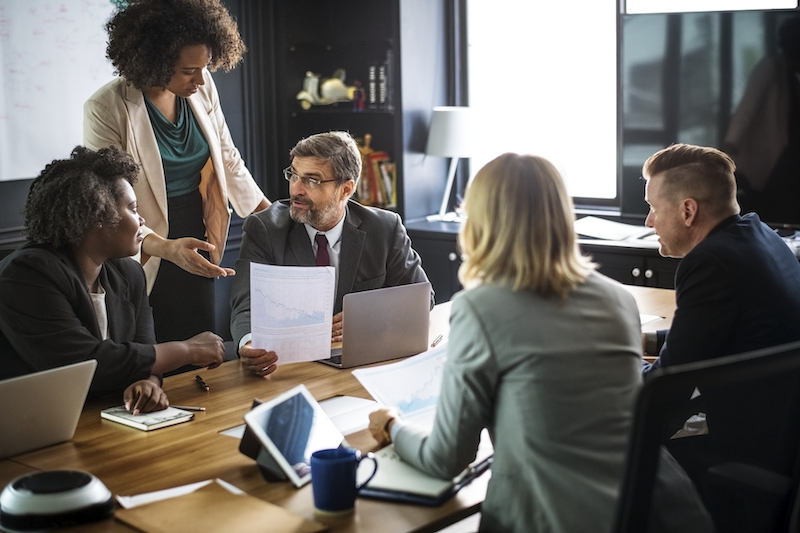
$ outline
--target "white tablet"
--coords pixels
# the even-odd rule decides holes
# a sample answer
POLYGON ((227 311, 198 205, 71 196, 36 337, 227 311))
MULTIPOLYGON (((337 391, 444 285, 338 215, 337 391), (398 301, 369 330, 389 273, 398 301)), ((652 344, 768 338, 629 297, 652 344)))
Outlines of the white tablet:
POLYGON ((319 449, 338 448, 344 441, 344 437, 303 384, 294 388, 257 406, 244 416, 246 424, 262 445, 256 460, 261 467, 278 479, 290 479, 297 488, 311 480, 310 467, 311 454, 319 449))

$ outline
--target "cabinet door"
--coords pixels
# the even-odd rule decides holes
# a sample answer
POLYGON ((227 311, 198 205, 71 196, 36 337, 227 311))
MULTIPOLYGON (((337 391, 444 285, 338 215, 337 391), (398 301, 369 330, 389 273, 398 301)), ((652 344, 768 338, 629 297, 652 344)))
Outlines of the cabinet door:
POLYGON ((458 278, 458 270, 461 260, 456 248, 455 239, 444 240, 440 239, 416 238, 412 237, 412 245, 422 258, 422 265, 435 291, 435 300, 437 304, 449 301, 455 293, 462 289, 458 278))
POLYGON ((598 271, 602 274, 625 284, 632 285, 645 285, 647 281, 645 277, 645 258, 639 255, 599 252, 591 251, 590 254, 595 262, 599 265, 598 271))
POLYGON ((674 289, 674 282, 675 274, 679 260, 674 258, 654 257, 646 257, 643 273, 644 279, 644 284, 651 287, 661 288, 674 289))

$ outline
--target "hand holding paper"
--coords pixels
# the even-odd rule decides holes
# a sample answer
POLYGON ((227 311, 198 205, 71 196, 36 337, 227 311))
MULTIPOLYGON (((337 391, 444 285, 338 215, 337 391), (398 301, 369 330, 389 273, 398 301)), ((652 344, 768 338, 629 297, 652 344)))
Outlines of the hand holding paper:
MULTIPOLYGON (((277 353, 277 360, 270 364, 281 364, 330 358, 335 272, 334 267, 298 267, 267 265, 252 263, 250 271, 251 281, 251 318, 252 348, 277 353)), ((251 352, 253 357, 264 355, 251 352)), ((261 372, 272 372, 261 368, 261 372)), ((266 362, 259 360, 257 364, 266 362)))

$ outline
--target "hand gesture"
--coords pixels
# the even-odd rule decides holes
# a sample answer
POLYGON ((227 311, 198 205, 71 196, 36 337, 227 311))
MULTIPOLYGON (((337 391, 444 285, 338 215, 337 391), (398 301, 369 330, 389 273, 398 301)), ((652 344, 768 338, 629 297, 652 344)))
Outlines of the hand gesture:
POLYGON ((157 383, 150 379, 146 379, 135 382, 126 388, 123 393, 123 403, 126 409, 136 415, 143 412, 151 412, 165 409, 169 404, 166 394, 157 383))
POLYGON ((221 267, 210 262, 197 251, 201 250, 210 252, 216 248, 211 243, 190 237, 178 238, 180 239, 169 240, 168 253, 164 258, 170 261, 189 273, 209 278, 222 277, 236 274, 233 269, 221 267))

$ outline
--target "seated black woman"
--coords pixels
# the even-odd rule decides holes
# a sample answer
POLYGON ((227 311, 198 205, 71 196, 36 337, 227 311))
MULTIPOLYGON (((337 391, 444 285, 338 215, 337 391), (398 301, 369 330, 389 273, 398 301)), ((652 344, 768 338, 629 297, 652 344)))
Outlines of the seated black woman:
POLYGON ((99 362, 89 393, 123 392, 123 402, 133 413, 160 410, 169 404, 161 385, 161 374, 187 364, 213 368, 223 362, 224 350, 221 338, 211 332, 203 332, 187 340, 156 344, 151 309, 147 298, 145 277, 141 266, 130 257, 140 250, 144 220, 139 214, 133 186, 140 169, 130 156, 115 148, 105 148, 96 152, 79 146, 72 151, 70 159, 52 161, 32 183, 24 210, 26 243, 0 262, 0 380, 90 359, 99 362))

